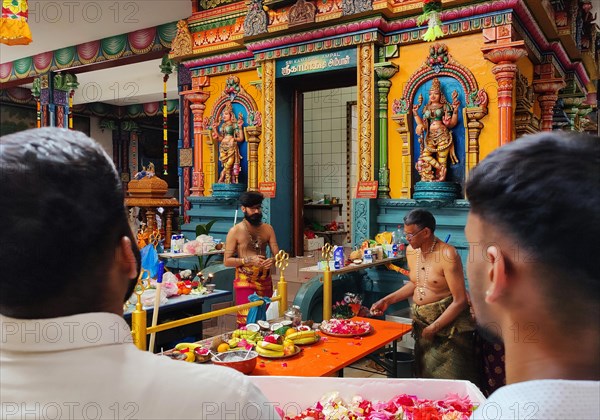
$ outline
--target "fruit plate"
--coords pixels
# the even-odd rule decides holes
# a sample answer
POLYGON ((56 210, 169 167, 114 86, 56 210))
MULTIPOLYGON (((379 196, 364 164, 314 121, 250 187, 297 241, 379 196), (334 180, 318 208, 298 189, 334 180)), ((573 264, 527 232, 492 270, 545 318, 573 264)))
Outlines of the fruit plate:
POLYGON ((293 353, 287 355, 277 356, 271 356, 259 354, 259 357, 269 359, 280 359, 289 358, 294 356, 298 354, 303 350, 295 344, 295 349, 293 353))
POLYGON ((373 328, 371 325, 369 330, 358 333, 348 334, 344 334, 329 332, 325 330, 321 327, 320 330, 322 333, 330 336, 339 337, 353 337, 364 336, 369 334, 373 332, 373 328))
POLYGON ((302 344, 298 343, 295 343, 296 346, 310 346, 319 343, 321 339, 321 337, 320 335, 316 335, 316 340, 314 342, 302 344))

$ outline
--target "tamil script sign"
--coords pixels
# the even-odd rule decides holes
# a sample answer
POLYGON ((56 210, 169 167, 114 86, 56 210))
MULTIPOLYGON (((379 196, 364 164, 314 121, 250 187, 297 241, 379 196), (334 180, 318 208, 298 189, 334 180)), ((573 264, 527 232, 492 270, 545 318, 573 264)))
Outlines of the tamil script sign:
POLYGON ((276 61, 276 77, 285 77, 294 76, 340 69, 356 67, 357 62, 355 49, 342 50, 319 54, 290 58, 276 61))
POLYGON ((357 187, 356 198, 377 198, 378 186, 378 181, 358 181, 357 187))

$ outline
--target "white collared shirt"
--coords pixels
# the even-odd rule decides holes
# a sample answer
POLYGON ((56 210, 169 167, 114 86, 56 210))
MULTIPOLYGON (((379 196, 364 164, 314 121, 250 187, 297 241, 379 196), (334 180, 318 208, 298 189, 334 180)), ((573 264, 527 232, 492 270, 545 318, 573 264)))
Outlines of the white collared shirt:
POLYGON ((502 387, 497 390, 488 398, 486 402, 473 413, 472 419, 479 420, 579 420, 600 420, 600 381, 544 380, 533 380, 513 384, 502 387))
POLYGON ((0 419, 76 419, 85 418, 186 419, 190 418, 207 419, 278 418, 274 411, 274 405, 268 402, 263 394, 242 374, 230 368, 181 362, 139 350, 133 344, 129 326, 120 316, 108 313, 87 313, 67 317, 32 320, 15 319, 0 315, 0 419))

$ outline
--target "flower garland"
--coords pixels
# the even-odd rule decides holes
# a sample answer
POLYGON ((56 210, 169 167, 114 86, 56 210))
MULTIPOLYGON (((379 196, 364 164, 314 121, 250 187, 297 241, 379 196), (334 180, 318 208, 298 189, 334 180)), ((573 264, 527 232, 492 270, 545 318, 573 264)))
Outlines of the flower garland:
POLYGON ((8 45, 27 45, 32 42, 32 37, 28 22, 28 5, 27 0, 2 0, 2 12, 0 20, 0 43, 8 45))
POLYGON ((172 73, 175 66, 174 62, 169 58, 167 53, 163 57, 159 66, 162 73, 164 74, 163 79, 163 102, 162 106, 163 114, 163 175, 168 175, 168 119, 167 96, 167 82, 169 79, 169 75, 172 73))
POLYGON ((441 29, 441 22, 440 15, 442 8, 441 0, 423 0, 423 13, 417 19, 417 23, 420 27, 425 21, 428 21, 428 28, 422 38, 425 41, 430 42, 435 40, 435 39, 443 37, 444 35, 441 29))

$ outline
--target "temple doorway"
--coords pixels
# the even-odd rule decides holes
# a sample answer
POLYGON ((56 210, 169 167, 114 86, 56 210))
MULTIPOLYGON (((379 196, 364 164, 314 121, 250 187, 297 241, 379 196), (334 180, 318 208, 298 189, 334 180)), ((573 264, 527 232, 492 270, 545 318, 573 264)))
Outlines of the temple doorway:
POLYGON ((291 191, 293 199, 290 207, 292 218, 291 243, 294 255, 304 255, 307 248, 304 239, 305 228, 314 232, 316 238, 323 238, 323 242, 338 246, 351 242, 352 188, 356 183, 356 160, 357 152, 356 129, 357 125, 356 104, 357 91, 356 84, 356 69, 343 70, 300 76, 280 81, 278 87, 277 115, 283 116, 282 101, 289 93, 292 140, 291 191))
POLYGON ((310 237, 315 236, 316 242, 304 242, 304 251, 311 251, 320 244, 319 238, 332 245, 342 245, 351 242, 351 186, 356 183, 356 127, 357 121, 356 108, 356 86, 304 92, 303 109, 303 147, 304 165, 303 200, 303 231, 310 237))

